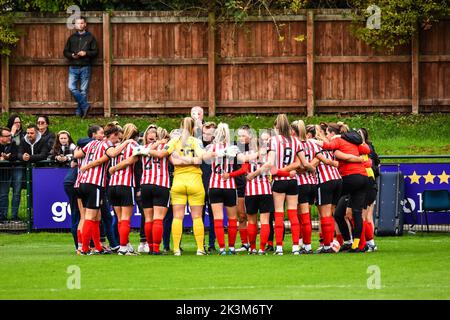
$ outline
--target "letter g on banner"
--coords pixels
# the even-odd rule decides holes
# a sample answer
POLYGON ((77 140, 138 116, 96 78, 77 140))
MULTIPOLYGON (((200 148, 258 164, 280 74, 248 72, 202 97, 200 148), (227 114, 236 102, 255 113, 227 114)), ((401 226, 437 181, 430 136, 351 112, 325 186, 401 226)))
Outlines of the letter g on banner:
POLYGON ((66 220, 67 214, 71 214, 71 212, 70 205, 66 202, 57 202, 53 203, 52 208, 51 207, 53 217, 51 218, 56 222, 63 222, 66 220))

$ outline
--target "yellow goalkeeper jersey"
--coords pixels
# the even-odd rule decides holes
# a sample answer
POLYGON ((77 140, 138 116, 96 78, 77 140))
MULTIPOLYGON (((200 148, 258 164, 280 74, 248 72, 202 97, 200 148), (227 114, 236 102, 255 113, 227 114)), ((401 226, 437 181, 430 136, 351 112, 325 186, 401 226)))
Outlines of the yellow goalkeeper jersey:
MULTIPOLYGON (((181 138, 176 138, 169 141, 165 147, 165 149, 170 155, 176 150, 180 156, 189 157, 201 157, 205 152, 201 143, 197 138, 191 136, 187 140, 184 147, 182 143, 181 138)), ((174 177, 179 174, 189 173, 203 175, 199 165, 188 165, 186 166, 174 166, 174 177)))

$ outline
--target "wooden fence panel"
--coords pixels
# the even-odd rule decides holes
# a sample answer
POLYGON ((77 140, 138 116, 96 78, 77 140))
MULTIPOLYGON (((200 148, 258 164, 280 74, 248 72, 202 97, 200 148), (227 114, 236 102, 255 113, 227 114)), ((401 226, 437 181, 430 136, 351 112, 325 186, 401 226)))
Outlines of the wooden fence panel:
MULTIPOLYGON (((172 13, 144 12, 113 12, 110 18, 100 12, 88 12, 88 28, 98 40, 100 53, 94 64, 89 95, 94 114, 186 114, 193 105, 200 105, 212 113, 277 113, 282 112, 307 114, 337 112, 426 112, 433 111, 450 112, 450 32, 450 20, 444 20, 418 35, 416 46, 409 45, 398 48, 391 54, 373 49, 352 35, 350 18, 341 10, 311 10, 295 16, 279 16, 277 25, 268 17, 253 18, 241 28, 231 24, 216 24, 214 16, 202 17, 178 16, 172 13), (110 42, 103 44, 103 35, 112 37, 110 42), (103 56, 103 48, 112 54, 103 56)), ((2 111, 15 111, 31 113, 74 114, 75 103, 67 87, 68 73, 67 62, 62 54, 66 40, 73 31, 67 29, 65 13, 50 16, 30 15, 17 22, 24 34, 8 62, 2 59, 0 76, 2 111)))
POLYGON ((140 24, 124 24, 112 24, 113 44, 113 67, 112 88, 113 112, 117 114, 130 113, 148 114, 159 113, 186 113, 192 105, 200 105, 206 108, 208 99, 207 82, 207 56, 208 52, 207 33, 207 25, 203 23, 182 24, 178 23, 140 24))
MULTIPOLYGON (((67 28, 65 23, 53 24, 22 24, 18 27, 24 34, 17 46, 11 59, 10 76, 10 90, 11 110, 36 114, 42 113, 51 114, 74 114, 75 103, 68 88, 68 70, 67 61, 63 55, 63 50, 68 37, 74 32, 67 28)), ((94 63, 89 92, 89 99, 93 107, 92 114, 103 114, 102 108, 103 94, 102 80, 103 76, 101 64, 102 54, 102 24, 88 24, 88 30, 96 37, 99 48, 99 56, 94 63)))
POLYGON ((426 62, 420 63, 420 95, 423 111, 429 111, 450 112, 450 25, 450 21, 446 20, 434 25, 431 30, 421 32, 420 37, 420 52, 422 61, 427 57, 426 62))
POLYGON ((273 113, 281 110, 292 113, 305 113, 306 99, 306 42, 296 41, 295 37, 306 34, 306 22, 282 22, 277 26, 270 22, 256 22, 248 23, 240 28, 233 25, 223 25, 219 28, 217 37, 219 60, 217 68, 217 108, 219 113, 273 113))

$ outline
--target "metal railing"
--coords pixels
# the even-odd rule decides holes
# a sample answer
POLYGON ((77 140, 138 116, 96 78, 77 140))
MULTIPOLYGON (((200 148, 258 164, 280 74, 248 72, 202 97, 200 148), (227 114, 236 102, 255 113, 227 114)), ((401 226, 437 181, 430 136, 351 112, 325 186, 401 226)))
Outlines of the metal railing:
POLYGON ((32 179, 32 169, 36 167, 47 167, 55 165, 55 161, 45 160, 35 163, 0 161, 0 199, 3 195, 3 203, 0 203, 0 231, 21 232, 26 231, 31 233, 33 224, 32 179), (14 193, 18 187, 20 191, 19 203, 17 206, 17 217, 14 217, 14 193), (21 180, 15 183, 20 183, 20 186, 14 185, 15 179, 19 175, 21 180))
MULTIPOLYGON (((33 206, 32 183, 32 169, 36 167, 51 167, 56 166, 56 162, 48 160, 43 161, 31 164, 22 162, 18 162, 12 163, 8 161, 0 161, 0 185, 9 181, 3 181, 1 172, 15 169, 19 167, 23 168, 24 172, 23 173, 20 203, 18 211, 19 222, 8 220, 0 223, 0 231, 26 231, 31 232, 33 229, 33 206), (24 190, 26 194, 22 194, 24 190)), ((390 159, 394 160, 405 159, 450 159, 450 155, 379 155, 380 160, 390 159)), ((430 227, 430 231, 443 231, 447 232, 450 231, 450 225, 434 225, 430 227)), ((315 205, 312 209, 312 221, 314 229, 318 229, 318 217, 315 205)), ((11 203, 12 198, 10 190, 8 190, 8 203, 7 208, 0 208, 4 212, 6 212, 7 216, 10 210, 12 214, 12 209, 9 204, 11 203)), ((405 225, 404 227, 405 231, 418 231, 418 225, 405 225)), ((62 232, 68 232, 68 229, 59 229, 51 231, 62 232)), ((8 189, 12 189, 11 185, 8 189)))

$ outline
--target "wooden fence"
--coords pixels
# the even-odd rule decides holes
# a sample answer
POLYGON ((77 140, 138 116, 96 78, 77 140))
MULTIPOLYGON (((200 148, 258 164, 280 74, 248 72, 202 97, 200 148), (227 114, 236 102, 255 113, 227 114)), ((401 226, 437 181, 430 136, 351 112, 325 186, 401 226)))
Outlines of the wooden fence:
MULTIPOLYGON (((297 113, 307 114, 347 112, 450 112, 450 21, 445 19, 428 31, 421 31, 411 44, 397 49, 391 54, 374 51, 350 33, 351 18, 345 10, 311 10, 295 16, 278 16, 279 32, 285 39, 280 41, 278 32, 270 17, 256 17, 242 27, 216 23, 213 15, 206 17, 192 17, 160 12, 88 12, 88 30, 94 34, 100 46, 99 58, 94 62, 89 97, 95 114, 101 115, 182 114, 196 104, 208 109, 210 115, 229 113, 297 113), (299 36, 304 35, 305 41, 299 41, 299 36)), ((30 15, 18 21, 18 25, 25 33, 10 58, 2 58, 0 77, 2 112, 13 112, 59 114, 73 114, 75 104, 67 87, 68 73, 67 62, 62 53, 65 42, 72 31, 66 28, 66 14, 48 16, 30 15)))

